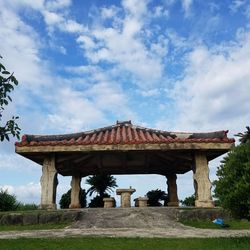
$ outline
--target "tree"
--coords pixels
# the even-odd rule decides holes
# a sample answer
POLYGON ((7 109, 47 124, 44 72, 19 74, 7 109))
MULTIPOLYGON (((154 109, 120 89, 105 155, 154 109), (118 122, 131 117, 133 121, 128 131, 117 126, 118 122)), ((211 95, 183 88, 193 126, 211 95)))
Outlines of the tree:
POLYGON ((104 203, 103 198, 109 198, 110 196, 110 195, 106 193, 102 196, 98 196, 100 195, 95 196, 93 199, 92 198, 88 206, 91 208, 102 207, 104 207, 104 203))
MULTIPOLYGON (((0 63, 0 123, 2 119, 2 114, 5 108, 12 100, 10 96, 10 92, 14 90, 14 86, 19 84, 18 83, 18 82, 14 76, 12 72, 12 74, 8 71, 6 69, 3 65, 4 64, 0 63)), ((0 124, 0 140, 2 141, 5 139, 9 141, 9 135, 16 136, 19 140, 20 134, 20 129, 15 121, 20 117, 16 116, 12 116, 12 118, 5 123, 5 125, 0 124)), ((0 59, 2 59, 1 55, 0 59)))
POLYGON ((160 200, 164 201, 164 206, 167 206, 168 199, 168 195, 166 194, 167 193, 161 190, 157 189, 156 190, 152 190, 148 192, 147 192, 146 196, 148 197, 148 206, 161 206, 163 205, 159 202, 160 200))
POLYGON ((236 136, 240 137, 239 141, 242 143, 246 143, 249 139, 250 141, 250 127, 248 126, 246 126, 246 130, 247 129, 245 132, 236 134, 235 136, 236 136))
POLYGON ((91 195, 90 196, 94 193, 97 193, 96 197, 94 197, 91 201, 89 205, 89 207, 103 207, 104 203, 103 202, 103 198, 108 197, 110 197, 110 195, 108 195, 108 192, 111 192, 116 186, 117 188, 116 180, 113 176, 109 175, 102 174, 98 175, 94 175, 87 178, 86 183, 87 184, 92 186, 87 190, 87 194, 91 195))
POLYGON ((245 218, 250 219, 250 161, 250 140, 234 148, 223 160, 217 171, 218 180, 214 181, 215 191, 215 197, 218 198, 221 203, 221 206, 231 211, 232 215, 237 218, 245 218))
POLYGON ((15 195, 13 195, 9 194, 7 190, 0 189, 0 211, 14 211, 18 209, 19 203, 18 203, 15 195))
MULTIPOLYGON (((71 202, 71 189, 70 189, 65 193, 63 194, 59 202, 60 206, 61 209, 65 209, 69 208, 69 206, 71 202)), ((80 189, 80 191, 79 195, 81 208, 87 207, 86 206, 86 193, 85 189, 80 189)))
POLYGON ((181 205, 188 206, 195 206, 195 201, 196 197, 195 199, 195 194, 194 194, 190 196, 185 198, 182 202, 182 199, 180 202, 183 204, 181 205))
POLYGON ((94 175, 87 178, 86 183, 87 184, 92 186, 88 189, 87 194, 89 193, 90 197, 93 193, 96 193, 100 195, 101 197, 106 193, 112 191, 113 188, 117 187, 116 180, 113 176, 109 175, 102 174, 98 175, 94 175))

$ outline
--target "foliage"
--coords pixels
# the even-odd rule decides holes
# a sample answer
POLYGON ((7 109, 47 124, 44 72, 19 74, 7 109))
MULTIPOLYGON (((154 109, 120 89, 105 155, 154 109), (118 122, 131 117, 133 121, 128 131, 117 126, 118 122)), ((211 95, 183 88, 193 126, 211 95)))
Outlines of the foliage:
POLYGON ((113 176, 109 175, 102 174, 98 175, 94 175, 87 178, 86 183, 87 184, 92 186, 88 189, 87 194, 89 193, 90 197, 93 193, 96 193, 100 195, 102 197, 104 197, 104 194, 108 192, 112 191, 113 188, 117 187, 116 180, 113 176))
MULTIPOLYGON (((10 92, 14 90, 14 86, 19 84, 18 83, 18 82, 14 76, 12 72, 12 74, 8 71, 6 69, 2 63, 0 63, 0 123, 2 119, 2 114, 5 108, 12 100, 10 96, 10 92)), ((9 141, 9 135, 16 136, 19 140, 20 134, 20 129, 15 121, 20 117, 14 116, 13 115, 11 119, 7 121, 5 125, 0 125, 0 140, 2 141, 5 139, 9 141)), ((0 58, 2 58, 1 55, 0 58)))
POLYGON ((98 195, 92 199, 91 200, 89 204, 90 209, 91 208, 100 207, 104 207, 104 205, 103 198, 107 198, 111 196, 105 193, 104 195, 103 193, 103 196, 98 195))
POLYGON ((168 201, 168 195, 166 194, 167 193, 161 190, 157 189, 156 190, 152 190, 148 192, 147 192, 146 196, 148 197, 148 206, 161 206, 163 205, 159 202, 160 200, 164 201, 164 206, 166 206, 168 201))
POLYGON ((218 180, 214 181, 215 189, 215 196, 220 200, 222 207, 230 210, 233 216, 237 218, 246 218, 250 219, 250 194, 249 196, 250 188, 250 140, 248 142, 241 144, 233 149, 223 160, 220 166, 217 171, 218 180))
POLYGON ((195 201, 196 197, 195 199, 195 194, 194 194, 190 196, 185 198, 182 202, 182 199, 180 202, 183 204, 181 205, 188 206, 195 206, 195 201))
MULTIPOLYGON (((71 202, 71 189, 70 189, 65 193, 63 194, 59 202, 60 206, 61 209, 65 209, 70 207, 69 206, 71 202)), ((86 193, 85 189, 80 189, 79 195, 81 207, 83 208, 86 207, 86 193)))
POLYGON ((18 203, 15 195, 13 195, 9 194, 7 190, 4 190, 0 189, 0 211, 15 211, 18 207, 19 203, 18 203))
POLYGON ((242 143, 246 143, 249 139, 250 141, 250 127, 248 126, 246 126, 246 130, 247 129, 244 133, 239 133, 234 136, 236 136, 240 137, 239 141, 242 143))
POLYGON ((19 203, 18 207, 17 208, 18 211, 22 211, 37 210, 38 208, 38 206, 37 205, 33 203, 31 204, 27 204, 19 203))

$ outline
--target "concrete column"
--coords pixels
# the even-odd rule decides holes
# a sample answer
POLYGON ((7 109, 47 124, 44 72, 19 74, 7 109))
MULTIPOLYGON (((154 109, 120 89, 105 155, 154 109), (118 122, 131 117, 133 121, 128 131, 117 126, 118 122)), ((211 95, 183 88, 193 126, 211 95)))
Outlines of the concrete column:
POLYGON ((177 177, 176 174, 166 175, 167 180, 168 192, 168 197, 169 199, 168 206, 179 206, 179 202, 177 192, 177 186, 176 181, 177 177))
POLYGON ((71 185, 71 202, 69 208, 81 208, 80 199, 80 195, 81 181, 81 177, 79 176, 72 176, 71 185))
POLYGON ((204 207, 209 208, 214 207, 211 194, 211 187, 212 187, 211 183, 209 179, 209 173, 208 162, 206 156, 206 154, 202 152, 196 152, 195 155, 195 166, 193 170, 193 174, 195 193, 196 197, 195 204, 196 207, 204 207))
POLYGON ((41 186, 41 203, 39 207, 41 209, 56 209, 56 189, 58 184, 57 175, 57 171, 55 167, 55 157, 53 156, 48 156, 48 157, 44 159, 42 170, 42 175, 40 180, 41 186))

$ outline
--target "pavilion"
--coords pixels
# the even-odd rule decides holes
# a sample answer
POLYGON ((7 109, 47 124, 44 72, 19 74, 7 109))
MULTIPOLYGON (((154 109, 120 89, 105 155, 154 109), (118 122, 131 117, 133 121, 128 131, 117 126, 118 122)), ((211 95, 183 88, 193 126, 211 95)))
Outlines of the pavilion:
POLYGON ((89 175, 100 174, 113 174, 117 175, 140 174, 158 174, 166 176, 169 199, 168 206, 178 206, 178 200, 176 180, 178 174, 183 174, 189 171, 193 171, 193 176, 196 199, 195 204, 196 207, 214 207, 211 195, 211 183, 209 179, 209 171, 208 162, 229 151, 234 145, 234 140, 227 137, 227 131, 219 131, 207 133, 198 133, 170 132, 142 127, 133 125, 131 121, 117 122, 115 125, 79 133, 59 135, 23 135, 21 142, 15 143, 15 149, 17 153, 41 165, 42 165, 41 188, 41 209, 56 209, 56 189, 58 184, 57 175, 72 176, 71 187, 72 188, 70 208, 80 208, 79 195, 81 182, 81 178, 89 175))

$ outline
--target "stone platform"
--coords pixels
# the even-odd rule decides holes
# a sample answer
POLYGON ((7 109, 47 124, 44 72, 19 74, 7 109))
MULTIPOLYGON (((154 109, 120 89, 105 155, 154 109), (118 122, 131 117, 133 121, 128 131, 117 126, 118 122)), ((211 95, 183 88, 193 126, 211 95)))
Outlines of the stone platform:
POLYGON ((80 228, 84 229, 91 228, 166 228, 172 228, 177 225, 179 220, 190 220, 207 219, 211 220, 217 217, 227 218, 228 214, 221 209, 202 209, 192 208, 188 209, 165 207, 133 207, 129 208, 94 208, 74 209, 47 211, 19 212, 8 212, 0 214, 0 224, 10 225, 19 224, 26 225, 31 224, 60 223, 64 222, 71 223, 71 228, 80 228))

